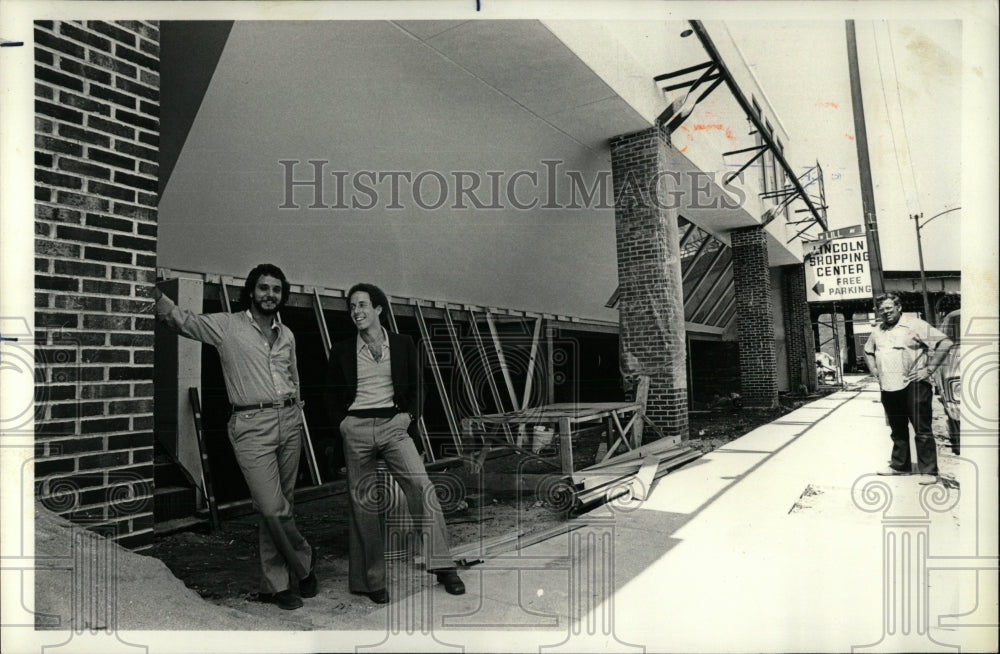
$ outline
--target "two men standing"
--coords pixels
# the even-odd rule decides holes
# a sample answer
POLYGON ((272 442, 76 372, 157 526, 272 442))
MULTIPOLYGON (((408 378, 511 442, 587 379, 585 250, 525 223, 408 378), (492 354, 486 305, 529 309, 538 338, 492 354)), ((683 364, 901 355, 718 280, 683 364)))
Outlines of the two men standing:
MULTIPOLYGON (((278 321, 278 313, 288 300, 290 286, 281 269, 262 263, 249 273, 241 298, 243 311, 197 314, 178 307, 154 286, 157 318, 179 334, 217 347, 233 412, 228 424, 228 436, 259 516, 260 597, 290 611, 303 605, 302 599, 317 596, 316 551, 297 529, 293 514, 294 492, 303 437, 303 414, 293 332, 278 321)), ((338 343, 331 349, 326 398, 334 426, 341 432, 347 466, 350 503, 349 549, 350 553, 349 590, 367 595, 376 603, 388 603, 383 533, 377 510, 362 500, 376 481, 376 456, 381 456, 406 495, 410 513, 423 535, 426 566, 451 595, 466 591, 450 554, 443 516, 433 485, 407 431, 415 431, 420 409, 420 375, 415 345, 409 337, 387 332, 380 322, 388 311, 387 297, 375 286, 360 283, 349 292, 351 316, 358 330, 358 336, 338 343)))
POLYGON ((917 464, 917 473, 934 477, 920 483, 935 483, 938 473, 937 453, 931 425, 933 392, 930 378, 946 357, 952 342, 945 334, 919 318, 902 315, 900 296, 892 291, 876 298, 876 303, 880 324, 872 332, 864 348, 865 358, 870 372, 878 379, 881 390, 881 400, 890 426, 893 445, 889 467, 877 474, 888 475, 904 475, 913 473, 909 441, 909 425, 913 425, 917 464))

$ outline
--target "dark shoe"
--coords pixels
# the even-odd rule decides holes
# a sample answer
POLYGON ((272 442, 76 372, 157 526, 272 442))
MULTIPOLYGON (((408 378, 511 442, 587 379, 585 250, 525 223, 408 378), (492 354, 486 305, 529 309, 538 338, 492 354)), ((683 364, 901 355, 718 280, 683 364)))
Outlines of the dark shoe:
POLYGON ((885 469, 877 471, 876 474, 880 476, 886 476, 907 475, 911 474, 910 471, 899 470, 890 466, 885 469))
POLYGON ((286 610, 293 610, 303 606, 302 598, 290 589, 286 589, 277 593, 267 595, 261 594, 260 599, 275 604, 280 608, 286 610))
POLYGON ((380 604, 385 604, 389 602, 389 595, 387 589, 381 589, 383 590, 372 591, 367 594, 373 603, 380 604))
POLYGON ((447 593, 454 595, 460 595, 465 593, 465 586, 455 570, 436 571, 435 574, 438 582, 444 586, 447 593))
POLYGON ((315 574, 315 561, 317 557, 317 548, 312 546, 310 561, 309 574, 304 578, 299 581, 299 587, 301 598, 310 598, 315 597, 318 593, 318 581, 315 574))

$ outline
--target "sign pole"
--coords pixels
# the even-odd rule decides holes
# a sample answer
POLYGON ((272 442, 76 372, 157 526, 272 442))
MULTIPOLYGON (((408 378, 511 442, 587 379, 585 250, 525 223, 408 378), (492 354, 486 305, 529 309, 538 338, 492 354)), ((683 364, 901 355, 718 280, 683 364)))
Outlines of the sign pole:
POLYGON ((837 377, 840 387, 844 388, 843 375, 843 365, 840 351, 840 344, 838 326, 838 317, 836 300, 832 304, 831 318, 833 333, 834 348, 835 364, 837 368, 837 377))

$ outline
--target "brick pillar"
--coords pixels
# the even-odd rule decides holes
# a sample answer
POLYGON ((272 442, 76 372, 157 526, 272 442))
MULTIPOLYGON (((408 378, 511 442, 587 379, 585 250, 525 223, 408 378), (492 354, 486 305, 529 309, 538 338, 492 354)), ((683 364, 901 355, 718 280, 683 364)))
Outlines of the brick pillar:
POLYGON ((814 391, 817 386, 815 362, 815 347, 808 303, 806 299, 805 269, 803 264, 782 267, 783 302, 789 377, 789 387, 792 393, 798 393, 802 385, 808 391, 814 391))
POLYGON ((611 139, 611 148, 615 204, 618 274, 621 292, 619 301, 621 366, 623 375, 630 380, 641 374, 651 376, 646 410, 653 422, 668 435, 679 435, 686 439, 688 428, 685 329, 676 209, 662 191, 657 195, 657 182, 666 170, 665 152, 670 146, 666 135, 655 127, 647 130, 611 139))
POLYGON ((57 513, 113 537, 126 546, 142 546, 152 539, 153 437, 153 306, 146 289, 155 279, 157 235, 159 116, 159 30, 157 22, 39 22, 35 22, 35 83, 36 385, 36 495, 57 513))
POLYGON ((776 363, 770 277, 766 241, 766 232, 761 225, 736 229, 731 232, 734 267, 734 288, 737 301, 737 318, 742 398, 746 407, 770 408, 777 405, 776 363))

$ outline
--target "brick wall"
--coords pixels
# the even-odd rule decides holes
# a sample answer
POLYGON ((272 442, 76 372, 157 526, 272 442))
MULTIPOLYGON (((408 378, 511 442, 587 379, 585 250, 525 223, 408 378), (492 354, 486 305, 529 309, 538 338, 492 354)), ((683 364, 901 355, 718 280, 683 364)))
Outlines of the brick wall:
POLYGON ((688 430, 685 331, 676 210, 661 205, 649 183, 660 172, 666 170, 665 153, 670 146, 666 134, 655 127, 643 131, 611 139, 613 181, 615 194, 616 238, 619 282, 621 290, 619 303, 621 366, 626 378, 644 374, 651 376, 647 412, 654 423, 668 435, 680 435, 686 438, 688 430))
POLYGON ((142 546, 152 538, 153 383, 153 315, 145 287, 155 280, 159 126, 159 31, 157 22, 44 22, 35 22, 35 257, 36 419, 36 495, 57 513, 117 538, 125 546, 142 546))
POLYGON ((755 226, 732 230, 731 235, 734 265, 733 271, 735 295, 737 299, 737 324, 742 398, 746 407, 774 407, 777 403, 776 358, 775 354, 773 314, 771 303, 771 287, 765 231, 763 227, 755 226))
POLYGON ((789 387, 792 393, 798 393, 801 386, 805 386, 806 390, 815 390, 817 383, 814 359, 815 345, 813 339, 809 306, 806 297, 805 268, 802 264, 782 267, 783 314, 785 327, 789 377, 789 387))

